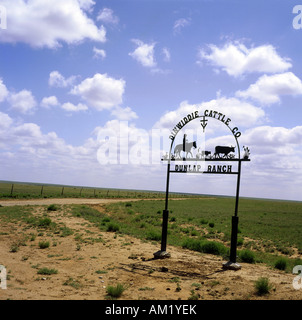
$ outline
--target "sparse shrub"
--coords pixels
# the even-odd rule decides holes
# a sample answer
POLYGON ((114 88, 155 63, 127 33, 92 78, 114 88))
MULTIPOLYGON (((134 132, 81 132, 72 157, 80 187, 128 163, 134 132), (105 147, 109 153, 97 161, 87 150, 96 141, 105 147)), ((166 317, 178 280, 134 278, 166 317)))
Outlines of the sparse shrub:
POLYGON ((160 241, 161 239, 161 234, 158 232, 154 230, 150 230, 147 232, 146 239, 149 240, 160 241))
POLYGON ((46 275, 57 274, 58 272, 58 270, 56 269, 51 269, 44 267, 45 268, 41 268, 36 272, 41 275, 46 275))
POLYGON ((13 252, 14 253, 18 251, 19 249, 19 245, 17 243, 13 243, 10 248, 10 252, 13 252))
POLYGON ((282 257, 278 259, 275 263, 274 267, 277 269, 281 270, 285 270, 287 266, 287 262, 285 258, 282 257))
POLYGON ((209 222, 205 219, 201 219, 200 222, 202 224, 207 224, 209 222))
POLYGON ((259 295, 263 295, 268 294, 272 287, 272 285, 270 283, 268 278, 264 277, 257 278, 259 279, 255 281, 255 285, 256 293, 259 295))
POLYGON ((50 211, 57 211, 58 209, 58 207, 54 204, 52 204, 48 206, 47 210, 50 211))
POLYGON ((250 263, 254 263, 255 261, 255 256, 253 252, 247 249, 242 251, 239 254, 239 256, 242 262, 250 263))
POLYGON ((125 204, 125 207, 131 207, 132 205, 132 203, 128 202, 125 204))
POLYGON ((50 245, 49 241, 40 241, 39 244, 39 248, 42 249, 48 248, 50 245))
POLYGON ((191 292, 191 294, 188 299, 189 300, 198 300, 200 296, 198 293, 197 294, 193 288, 190 292, 191 292))
POLYGON ((69 279, 64 282, 63 285, 68 285, 76 289, 78 289, 82 287, 82 286, 79 281, 72 279, 74 278, 69 277, 69 279))
POLYGON ((241 238, 237 239, 237 244, 238 246, 242 246, 244 242, 245 241, 241 238))
POLYGON ((39 218, 38 225, 38 226, 42 227, 46 227, 50 226, 51 222, 52 222, 50 218, 48 217, 40 219, 39 218))
POLYGON ((182 245, 185 248, 196 251, 206 253, 217 255, 223 255, 225 254, 227 250, 225 246, 219 242, 211 241, 203 240, 205 241, 192 239, 189 238, 184 241, 182 245))
POLYGON ((109 298, 119 298, 125 290, 126 289, 122 284, 118 283, 116 286, 112 286, 110 285, 106 287, 106 291, 108 295, 109 298))
POLYGON ((109 223, 107 227, 107 231, 110 232, 114 232, 119 231, 119 225, 118 225, 114 223, 109 223))
POLYGON ((209 225, 209 227, 213 228, 215 225, 213 222, 210 222, 209 225))
POLYGON ((225 253, 226 251, 226 249, 223 245, 223 244, 213 241, 205 241, 201 246, 202 252, 217 255, 221 255, 225 253))

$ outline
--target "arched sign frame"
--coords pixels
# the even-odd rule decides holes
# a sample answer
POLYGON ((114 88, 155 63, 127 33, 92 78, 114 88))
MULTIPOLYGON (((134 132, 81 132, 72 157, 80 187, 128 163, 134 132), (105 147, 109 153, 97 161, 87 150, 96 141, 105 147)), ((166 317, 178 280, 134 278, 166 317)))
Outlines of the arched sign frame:
MULTIPOLYGON (((190 159, 194 161, 238 161, 238 168, 237 172, 215 172, 216 173, 233 174, 237 174, 237 182, 234 214, 232 217, 231 244, 229 261, 223 264, 223 267, 227 269, 239 269, 242 267, 236 262, 237 254, 237 244, 238 224, 239 220, 238 215, 239 195, 241 172, 241 161, 250 161, 249 156, 249 149, 246 147, 244 158, 241 158, 240 153, 240 148, 238 140, 241 134, 237 127, 231 128, 230 124, 232 119, 226 117, 225 115, 217 111, 206 109, 203 115, 199 115, 198 111, 189 114, 178 123, 171 132, 170 138, 171 140, 170 150, 166 159, 161 159, 164 161, 168 161, 167 168, 166 188, 165 207, 163 211, 162 231, 161 246, 161 250, 154 253, 154 258, 169 258, 170 254, 166 251, 167 243, 167 233, 169 212, 168 207, 169 194, 170 174, 178 171, 171 171, 171 161, 189 161, 185 158, 177 159, 172 156, 172 149, 177 135, 187 124, 193 120, 202 118, 200 122, 204 132, 207 125, 207 118, 212 118, 218 120, 226 125, 233 135, 236 142, 238 158, 219 158, 190 159)), ((214 172, 211 172, 204 171, 196 173, 214 173, 214 172)), ((185 151, 185 141, 182 149, 185 151)), ((179 171, 181 172, 187 172, 185 171, 179 171)))

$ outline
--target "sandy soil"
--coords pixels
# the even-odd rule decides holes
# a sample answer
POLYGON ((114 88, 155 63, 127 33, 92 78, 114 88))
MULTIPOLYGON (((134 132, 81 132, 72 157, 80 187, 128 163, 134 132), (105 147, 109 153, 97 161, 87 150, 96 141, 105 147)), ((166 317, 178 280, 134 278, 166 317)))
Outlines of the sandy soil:
MULTIPOLYGON (((0 299, 39 300, 53 299, 62 300, 106 299, 106 286, 120 283, 124 285, 126 289, 120 299, 129 300, 171 300, 175 299, 186 300, 193 295, 200 300, 234 299, 251 300, 257 299, 266 300, 300 300, 302 296, 302 290, 294 290, 292 283, 295 275, 271 269, 263 265, 242 263, 242 269, 237 271, 222 269, 222 258, 212 255, 202 254, 179 248, 167 246, 172 258, 160 260, 153 260, 153 253, 160 249, 160 243, 145 242, 129 236, 106 232, 101 232, 98 228, 81 218, 73 217, 63 205, 60 210, 49 213, 51 219, 59 224, 65 225, 74 231, 73 235, 61 237, 57 234, 45 232, 36 236, 34 241, 27 240, 25 246, 20 246, 18 252, 10 252, 12 244, 32 233, 37 233, 37 229, 27 229, 21 224, 6 223, 0 226, 0 263, 6 267, 8 275, 6 290, 0 288, 0 299), (259 296, 255 293, 254 282, 260 277, 268 277, 273 286, 270 293, 264 296, 259 296), (43 267, 55 269, 59 272, 51 275, 40 275, 36 272, 43 267), (40 249, 38 243, 43 240, 48 240, 51 244, 49 248, 40 249)), ((34 214, 40 215, 46 210, 42 205, 55 203, 60 204, 80 203, 101 205, 116 200, 74 199, 42 199, 40 200, 12 201, 1 201, 1 205, 25 204, 38 205, 34 210, 34 214)))

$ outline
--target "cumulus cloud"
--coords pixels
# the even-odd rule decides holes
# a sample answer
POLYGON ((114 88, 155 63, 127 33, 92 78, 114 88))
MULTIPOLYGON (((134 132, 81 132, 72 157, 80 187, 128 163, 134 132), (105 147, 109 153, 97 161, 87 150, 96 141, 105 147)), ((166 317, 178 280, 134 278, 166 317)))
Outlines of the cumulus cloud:
POLYGON ((138 117, 137 114, 129 107, 123 108, 121 107, 117 107, 112 110, 111 115, 115 117, 116 119, 124 121, 128 121, 139 118, 138 117))
POLYGON ((44 97, 41 102, 40 105, 45 108, 48 108, 54 106, 58 106, 59 104, 59 102, 56 96, 51 96, 49 97, 44 97))
POLYGON ((7 114, 2 112, 0 112, 0 131, 2 130, 6 130, 13 122, 12 118, 7 114))
POLYGON ((31 112, 32 112, 35 107, 36 107, 37 103, 34 97, 31 92, 32 91, 27 90, 23 90, 17 93, 10 93, 8 99, 12 109, 16 110, 24 114, 31 112))
POLYGON ((129 53, 130 56, 140 63, 143 67, 153 68, 157 66, 154 56, 154 51, 155 43, 146 44, 140 40, 136 39, 132 39, 132 42, 136 44, 138 46, 137 47, 133 52, 129 53))
POLYGON ((106 56, 106 54, 105 50, 96 48, 96 47, 93 48, 94 56, 92 56, 96 59, 100 59, 99 58, 103 60, 106 56))
POLYGON ((4 84, 2 79, 0 77, 0 102, 4 101, 7 97, 9 92, 6 87, 5 84, 4 84))
POLYGON ((251 98, 265 105, 267 105, 275 103, 280 102, 280 95, 302 95, 302 83, 300 79, 291 72, 286 73, 278 74, 267 76, 269 75, 264 75, 259 78, 256 83, 250 85, 248 89, 244 91, 237 91, 236 94, 239 97, 247 98, 251 98))
POLYGON ((210 53, 206 53, 205 49, 200 49, 198 57, 198 63, 202 64, 202 60, 206 60, 214 66, 220 68, 226 72, 231 76, 237 77, 244 74, 256 72, 269 73, 274 73, 287 71, 292 65, 288 58, 281 58, 272 45, 264 45, 256 47, 248 48, 243 44, 239 42, 230 43, 225 44, 221 49, 215 45, 211 44, 209 46, 210 53))
POLYGON ((104 9, 100 10, 98 15, 97 18, 98 21, 102 21, 104 23, 110 24, 114 24, 114 25, 119 23, 119 18, 115 15, 114 14, 113 10, 109 8, 102 8, 104 9))
POLYGON ((76 76, 72 76, 66 79, 59 71, 52 71, 49 76, 49 78, 48 82, 50 86, 55 87, 61 87, 61 88, 70 86, 75 82, 76 78, 76 76))
POLYGON ((100 111, 106 109, 110 109, 117 106, 121 104, 123 100, 123 96, 125 88, 125 81, 122 79, 116 79, 112 78, 105 74, 96 73, 92 78, 87 78, 78 85, 74 87, 71 91, 72 94, 79 96, 84 100, 91 106, 100 111))
POLYGON ((217 110, 231 118, 236 125, 244 127, 248 127, 254 125, 259 121, 263 121, 265 117, 265 113, 262 109, 244 101, 234 98, 219 97, 215 99, 197 104, 190 104, 184 100, 176 110, 166 112, 156 123, 154 126, 156 128, 161 128, 172 129, 182 118, 188 114, 192 113, 193 111, 198 110, 199 114, 203 114, 204 110, 217 110))
POLYGON ((1 4, 7 9, 7 22, 9 27, 3 32, 0 33, 0 42, 13 43, 21 42, 28 44, 33 47, 42 47, 55 48, 60 46, 63 41, 69 44, 76 44, 86 39, 92 40, 98 42, 106 42, 106 30, 102 25, 99 29, 95 24, 94 21, 88 17, 87 13, 91 12, 95 2, 90 0, 53 0, 51 1, 37 0, 26 1, 22 0, 17 1, 3 0, 1 4))
POLYGON ((65 111, 74 112, 85 111, 89 108, 84 104, 80 103, 77 105, 75 105, 69 102, 62 104, 62 109, 64 109, 65 111))

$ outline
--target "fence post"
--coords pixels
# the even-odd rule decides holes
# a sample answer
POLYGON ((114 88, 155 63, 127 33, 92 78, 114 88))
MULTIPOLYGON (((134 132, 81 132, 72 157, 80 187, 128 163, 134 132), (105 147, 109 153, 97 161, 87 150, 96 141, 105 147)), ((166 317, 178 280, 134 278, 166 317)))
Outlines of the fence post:
POLYGON ((41 197, 43 194, 43 188, 44 186, 42 184, 41 191, 41 197))
POLYGON ((63 195, 64 191, 64 187, 63 185, 61 195, 63 195))
POLYGON ((11 197, 13 194, 14 184, 12 184, 11 191, 11 197))
POLYGON ((83 186, 80 191, 80 196, 81 196, 83 188, 83 186))

